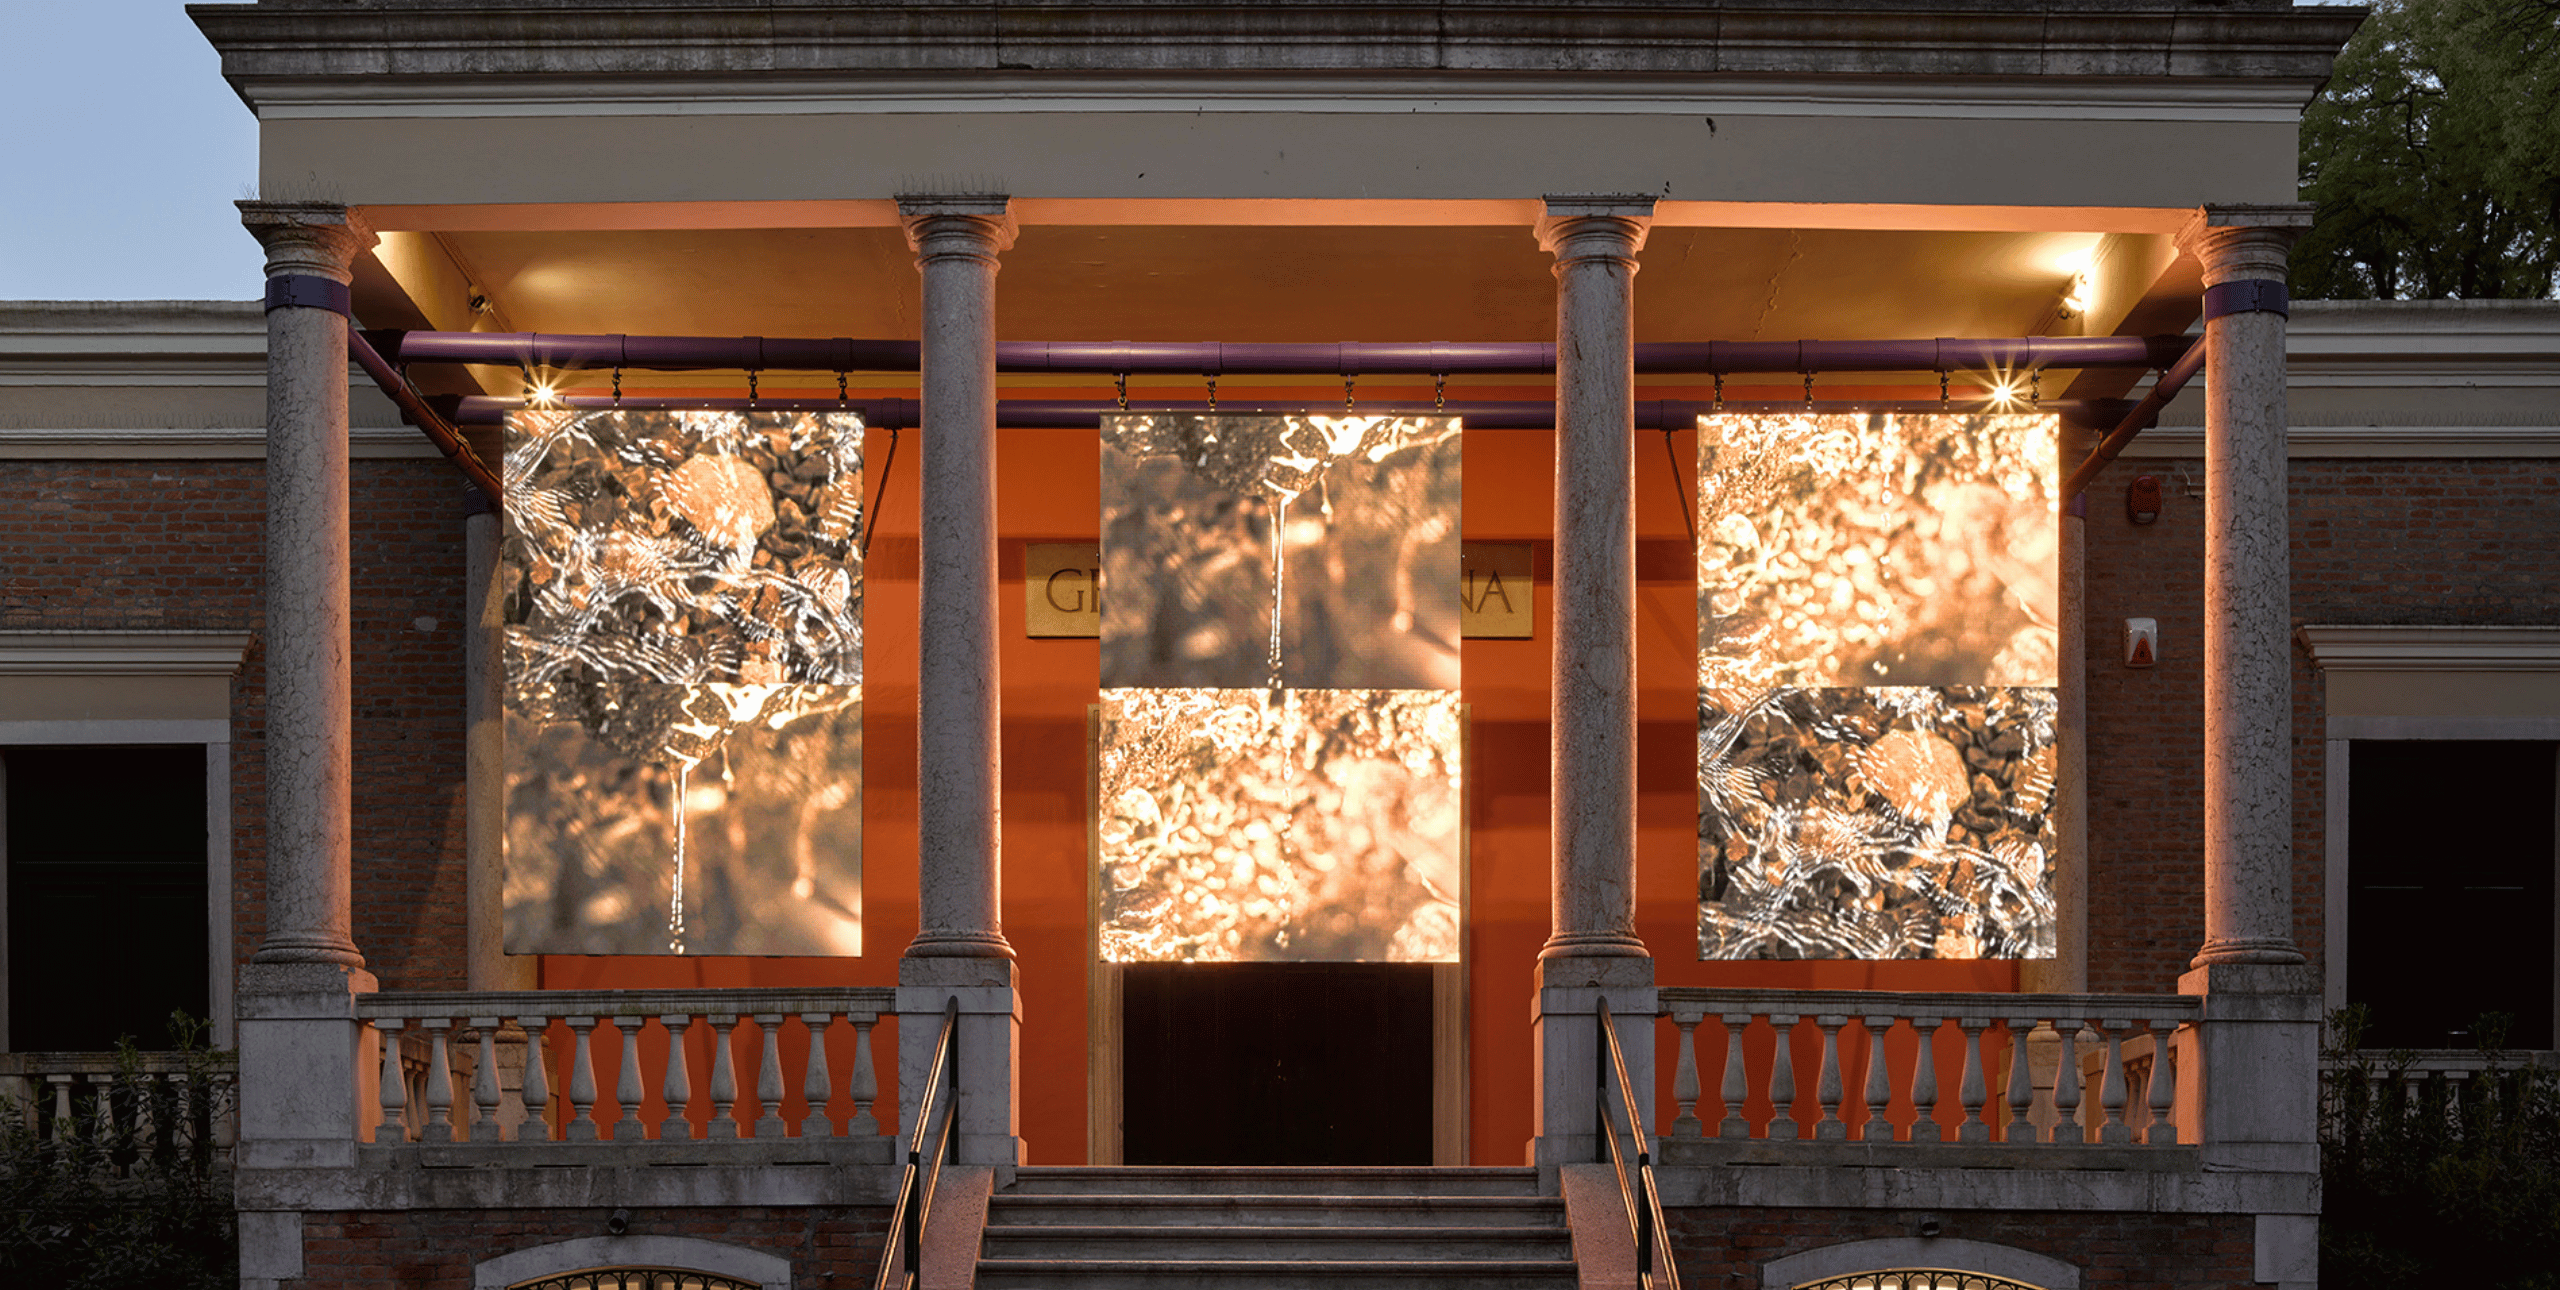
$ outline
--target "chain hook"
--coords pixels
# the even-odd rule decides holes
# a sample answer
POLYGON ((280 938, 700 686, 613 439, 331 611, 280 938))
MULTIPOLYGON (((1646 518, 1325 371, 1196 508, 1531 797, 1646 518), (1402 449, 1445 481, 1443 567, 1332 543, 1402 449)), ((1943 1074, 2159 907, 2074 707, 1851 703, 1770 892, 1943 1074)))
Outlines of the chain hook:
POLYGON ((2032 369, 2030 373, 2030 395, 2029 402, 2031 410, 2040 410, 2041 402, 2041 369, 2032 369))
POLYGON ((838 390, 838 400, 840 409, 848 403, 848 379, 847 372, 843 369, 838 369, 836 373, 838 390))
POLYGON ((1355 377, 1346 376, 1344 380, 1345 396, 1345 412, 1346 416, 1356 415, 1355 377))
POLYGON ((1446 404, 1446 395, 1447 373, 1434 373, 1434 405, 1435 413, 1445 412, 1446 404))
POLYGON ((1950 373, 1942 369, 1938 374, 1940 389, 1940 401, 1943 408, 1947 407, 1951 401, 1949 385, 1950 373))
POLYGON ((1216 413, 1217 403, 1217 375, 1211 374, 1206 376, 1207 398, 1207 410, 1212 414, 1216 413))
POLYGON ((755 369, 751 368, 747 370, 748 388, 747 407, 749 411, 755 411, 759 398, 759 372, 755 369))
POLYGON ((1725 397, 1725 374, 1717 371, 1713 376, 1713 400, 1711 406, 1711 413, 1722 413, 1725 397))
POLYGON ((1123 413, 1127 412, 1129 405, 1127 386, 1128 374, 1124 372, 1114 374, 1115 391, 1118 409, 1123 413))
POLYGON ((1814 374, 1808 371, 1803 374, 1803 400, 1805 409, 1809 412, 1814 408, 1814 374))

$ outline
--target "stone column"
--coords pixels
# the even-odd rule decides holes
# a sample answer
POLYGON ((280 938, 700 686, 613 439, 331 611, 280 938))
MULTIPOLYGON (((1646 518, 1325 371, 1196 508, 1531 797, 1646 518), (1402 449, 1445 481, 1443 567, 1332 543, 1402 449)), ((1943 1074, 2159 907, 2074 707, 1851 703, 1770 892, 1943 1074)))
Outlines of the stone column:
POLYGON ((2306 961, 2292 940, 2292 786, 2285 284, 2289 246, 2307 219, 2298 206, 2209 208, 2181 236, 2182 247, 2202 262, 2207 289, 2205 333, 2206 494, 2204 827, 2206 938, 2193 963, 2291 965, 2306 961))
POLYGON ((498 565, 503 523, 498 501, 465 486, 466 590, 464 636, 466 699, 466 891, 467 985, 473 991, 534 989, 538 960, 532 956, 509 957, 504 951, 503 922, 504 771, 503 764, 504 627, 498 565))
POLYGON ((240 202, 244 223, 266 248, 268 273, 266 659, 266 935, 238 981, 241 1169, 351 1165, 360 1120, 364 1033, 353 1017, 353 997, 376 988, 351 937, 351 744, 347 295, 354 260, 374 238, 347 209, 327 202, 240 202))
POLYGON ((1634 927, 1636 715, 1633 459, 1633 281, 1654 205, 1646 196, 1551 197, 1535 232, 1554 258, 1557 283, 1557 384, 1551 697, 1551 935, 1540 956, 1533 1026, 1538 1046, 1538 1137, 1531 1157, 1543 1169, 1600 1158, 1596 1074, 1600 1057, 1596 1002, 1607 997, 1641 1108, 1651 1112, 1653 964, 1634 927))
POLYGON ((948 1000, 960 999, 959 1152, 963 1163, 1009 1165, 1019 1161, 1015 1080, 1018 1028, 1010 946, 1001 932, 1000 699, 996 593, 996 394, 994 292, 999 253, 1012 244, 1015 228, 1003 196, 919 196, 900 199, 902 218, 919 267, 922 299, 918 739, 919 931, 900 964, 901 1100, 911 1115, 948 1000))
POLYGON ((2316 1216, 2319 1003, 2317 978, 2292 940, 2291 699, 2284 283, 2289 245, 2311 215, 2306 205, 2208 207, 2184 230, 2180 246, 2202 262, 2205 296, 2206 493, 2204 835, 2206 938, 2180 990, 2205 996, 2203 1021, 2178 1038, 2182 1127, 2194 1125, 2207 1169, 2292 1173, 2300 1183, 2266 1193, 2298 1198, 2259 1217, 2262 1243, 2286 1244, 2316 1216))

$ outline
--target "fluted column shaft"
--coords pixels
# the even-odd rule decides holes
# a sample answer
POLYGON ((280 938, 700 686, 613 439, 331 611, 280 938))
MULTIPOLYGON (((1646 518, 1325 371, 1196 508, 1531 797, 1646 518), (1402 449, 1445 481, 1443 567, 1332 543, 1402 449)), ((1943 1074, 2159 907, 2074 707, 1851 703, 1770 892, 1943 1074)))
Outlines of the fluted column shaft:
POLYGON ((995 373, 994 293, 999 253, 1013 241, 1014 227, 1004 197, 904 199, 900 207, 922 279, 920 509, 918 763, 919 933, 906 952, 911 957, 1013 957, 1000 928, 999 677, 996 594, 995 373))
POLYGON ((2291 698, 2285 313, 2281 293, 2299 214, 2297 207, 2208 209, 2180 240, 2202 263, 2209 300, 2205 325, 2206 535, 2204 654, 2204 830, 2206 937, 2194 964, 2302 964, 2292 937, 2291 698), (2275 289, 2255 305, 2214 289, 2245 282, 2269 282, 2275 289))
MULTIPOLYGON (((270 306, 267 321, 266 792, 266 929, 255 963, 328 963, 354 969, 364 964, 351 935, 351 716, 347 317, 328 307, 295 303, 270 306)), ((345 208, 328 202, 239 202, 244 222, 265 248, 267 276, 352 281, 352 261, 375 240, 345 208)))
POLYGON ((1633 419, 1633 281, 1653 208, 1649 198, 1551 199, 1536 233, 1554 257, 1558 285, 1551 706, 1551 935, 1540 957, 1646 957, 1634 930, 1635 738, 1633 419))

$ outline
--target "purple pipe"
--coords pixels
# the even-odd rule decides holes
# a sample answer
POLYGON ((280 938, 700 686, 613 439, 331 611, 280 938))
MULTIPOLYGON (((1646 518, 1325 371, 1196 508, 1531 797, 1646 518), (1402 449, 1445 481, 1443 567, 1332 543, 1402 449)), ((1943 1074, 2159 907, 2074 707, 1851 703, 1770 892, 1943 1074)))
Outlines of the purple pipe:
MULTIPOLYGON (((1554 369, 1554 346, 1535 342, 1391 342, 1289 343, 1020 341, 997 344, 999 371, 1102 374, 1413 375, 1461 373, 1543 373, 1554 369)), ((915 341, 375 331, 366 337, 391 363, 454 362, 548 369, 915 371, 919 360, 915 341)), ((2000 370, 2108 367, 2166 367, 2186 350, 2180 337, 2030 337, 1918 340, 1646 343, 1634 346, 1636 371, 1657 374, 1708 374, 2000 370)))
MULTIPOLYGON (((1054 400, 1001 400, 998 404, 999 427, 1094 429, 1102 417, 1121 411, 1110 401, 1054 400)), ((754 410, 773 412, 856 412, 875 428, 912 428, 918 425, 919 403, 911 399, 837 401, 831 398, 761 398, 754 410)), ((1463 418, 1469 430, 1546 430, 1554 424, 1554 405, 1548 401, 1452 401, 1438 413, 1463 418)), ((1635 428, 1646 431, 1686 430, 1714 407, 1705 401, 1641 400, 1635 403, 1635 428)), ((458 424, 501 424, 506 414, 523 406, 521 399, 469 395, 458 400, 451 415, 458 424)), ((747 399, 653 398, 626 397, 618 405, 629 410, 748 411, 747 399)), ((1332 404, 1220 401, 1215 411, 1231 415, 1333 415, 1340 410, 1332 404)), ((1816 402, 1816 412, 1934 412, 1946 409, 1934 400, 1889 402, 1816 402)), ((2123 401, 2051 401, 2041 406, 2069 418, 2112 420, 2123 401)), ((1428 401, 1362 401, 1356 406, 1363 415, 1423 416, 1436 413, 1428 401)), ((1128 412, 1202 416, 1211 410, 1205 401, 1134 401, 1128 412)), ((1735 412, 1783 412, 1803 409, 1801 401, 1728 401, 1724 407, 1735 412)), ((616 405, 608 396, 567 396, 558 402, 574 411, 602 410, 616 405)), ((1978 401, 1954 405, 1961 412, 1984 411, 1978 401)))
POLYGON ((2205 341, 2200 335, 2180 358, 2167 368, 2149 393, 2124 414, 2114 429, 2100 442, 2085 461, 2071 472, 2059 495, 2066 500, 2078 496, 2106 465, 2115 459, 2140 431, 2156 420, 2159 413, 2205 365, 2205 341))

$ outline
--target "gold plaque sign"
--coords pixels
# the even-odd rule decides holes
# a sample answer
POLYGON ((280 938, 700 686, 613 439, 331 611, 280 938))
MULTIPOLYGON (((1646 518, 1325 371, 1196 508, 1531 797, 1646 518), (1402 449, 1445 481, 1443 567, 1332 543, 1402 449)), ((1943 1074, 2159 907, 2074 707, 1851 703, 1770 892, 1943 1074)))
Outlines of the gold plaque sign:
POLYGON ((1030 543, 1025 546, 1026 635, 1031 638, 1097 638, 1100 634, 1099 545, 1090 543, 1030 543))
POLYGON ((1530 639, 1534 634, 1532 545, 1528 543, 1465 542, 1462 546, 1460 616, 1461 636, 1467 638, 1530 639))

